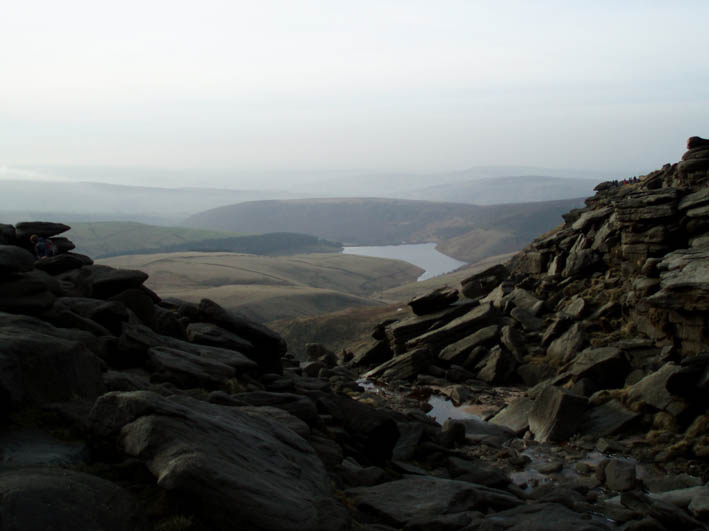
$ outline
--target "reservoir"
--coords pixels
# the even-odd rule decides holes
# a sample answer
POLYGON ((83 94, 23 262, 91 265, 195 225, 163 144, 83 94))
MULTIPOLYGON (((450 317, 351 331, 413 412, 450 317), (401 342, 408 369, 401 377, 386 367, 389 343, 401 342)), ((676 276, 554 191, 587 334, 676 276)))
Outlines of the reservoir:
POLYGON ((364 256, 402 260, 422 268, 426 271, 416 280, 424 280, 453 271, 467 263, 452 258, 437 251, 435 243, 423 243, 421 244, 409 244, 378 246, 368 246, 344 247, 343 253, 364 256))

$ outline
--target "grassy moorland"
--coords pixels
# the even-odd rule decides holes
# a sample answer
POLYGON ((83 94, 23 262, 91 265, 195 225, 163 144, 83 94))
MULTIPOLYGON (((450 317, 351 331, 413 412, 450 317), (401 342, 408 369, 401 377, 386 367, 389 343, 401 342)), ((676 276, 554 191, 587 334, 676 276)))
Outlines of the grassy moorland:
POLYGON ((115 222, 71 223, 72 229, 65 235, 75 243, 77 251, 95 258, 132 254, 189 251, 218 252, 223 251, 270 255, 278 255, 317 252, 335 252, 341 249, 340 244, 304 234, 286 233, 250 234, 179 227, 164 227, 132 222, 115 222))
POLYGON ((322 253, 276 257, 233 253, 212 253, 182 252, 141 255, 126 255, 102 259, 97 262, 121 268, 139 269, 151 275, 145 284, 165 298, 173 297, 190 301, 197 301, 204 297, 211 298, 228 309, 247 314, 252 318, 262 322, 335 311, 348 307, 378 304, 371 294, 414 281, 423 271, 407 262, 333 253, 322 253))
POLYGON ((463 261, 476 261, 486 257, 518 250, 538 235, 562 223, 561 214, 583 203, 580 199, 484 206, 466 204, 374 198, 347 198, 343 199, 315 199, 264 201, 247 202, 209 210, 185 219, 185 225, 209 230, 240 230, 256 233, 262 233, 286 230, 313 235, 351 245, 381 245, 402 243, 437 242, 444 253, 463 261))

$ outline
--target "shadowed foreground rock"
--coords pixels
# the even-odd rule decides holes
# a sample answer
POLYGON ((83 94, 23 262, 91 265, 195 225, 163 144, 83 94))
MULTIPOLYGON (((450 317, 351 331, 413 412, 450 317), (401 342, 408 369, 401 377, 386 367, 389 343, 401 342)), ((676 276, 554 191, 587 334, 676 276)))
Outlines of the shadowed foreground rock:
POLYGON ((189 496, 199 505, 204 518, 220 529, 240 528, 259 530, 333 530, 344 529, 348 519, 347 512, 334 498, 324 466, 308 443, 284 425, 257 414, 257 407, 246 413, 234 407, 211 404, 185 397, 166 398, 150 392, 108 393, 97 401, 90 415, 91 431, 97 439, 113 443, 123 452, 143 460, 156 478, 160 487, 189 496))

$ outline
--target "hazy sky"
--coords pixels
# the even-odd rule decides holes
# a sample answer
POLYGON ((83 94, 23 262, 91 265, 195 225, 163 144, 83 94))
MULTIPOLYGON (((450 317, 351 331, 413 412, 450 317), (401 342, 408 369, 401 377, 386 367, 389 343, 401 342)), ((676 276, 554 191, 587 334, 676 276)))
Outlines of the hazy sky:
POLYGON ((687 136, 709 134, 709 1, 622 1, 330 0, 179 1, 7 0, 0 5, 0 166, 79 165, 253 171, 444 171, 493 164, 606 169, 647 170, 680 159, 687 136))

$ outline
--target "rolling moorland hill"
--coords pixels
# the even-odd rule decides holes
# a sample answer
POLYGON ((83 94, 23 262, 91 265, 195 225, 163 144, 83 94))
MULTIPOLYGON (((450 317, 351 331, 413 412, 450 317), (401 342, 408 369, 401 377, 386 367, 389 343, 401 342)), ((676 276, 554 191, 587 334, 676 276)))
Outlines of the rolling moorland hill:
POLYGON ((142 270, 150 275, 146 285, 163 296, 197 302, 203 298, 210 298, 227 309, 249 315, 258 322, 265 322, 330 312, 346 308, 382 304, 370 296, 374 293, 414 281, 424 270, 406 262, 343 254, 324 253, 273 257, 249 254, 181 252, 177 253, 115 256, 97 262, 115 267, 142 270))
POLYGON ((247 202, 209 210, 188 218, 184 224, 193 228, 260 233, 286 230, 315 235, 319 237, 342 242, 346 245, 377 245, 424 242, 441 242, 453 240, 444 253, 463 261, 471 261, 519 249, 536 235, 560 224, 562 213, 582 204, 582 199, 576 199, 495 206, 480 206, 451 203, 375 198, 350 198, 330 199, 315 199, 247 202), (485 249, 484 256, 474 256, 479 250, 456 242, 455 238, 469 242, 471 232, 485 249))
POLYGON ((326 241, 316 237, 303 234, 288 233, 244 234, 179 227, 164 227, 132 222, 96 222, 92 223, 74 223, 67 235, 74 243, 79 252, 98 258, 130 254, 193 251, 215 252, 224 251, 265 255, 283 255, 314 252, 337 252, 342 248, 339 243, 326 241))

